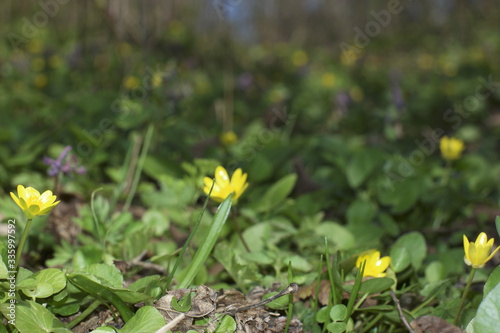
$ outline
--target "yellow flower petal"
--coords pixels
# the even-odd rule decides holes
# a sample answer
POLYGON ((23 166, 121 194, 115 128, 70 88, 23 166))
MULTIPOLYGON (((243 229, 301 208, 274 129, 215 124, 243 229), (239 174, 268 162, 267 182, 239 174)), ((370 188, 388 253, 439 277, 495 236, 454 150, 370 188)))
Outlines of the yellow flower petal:
POLYGON ((220 186, 224 188, 230 185, 230 180, 227 172, 226 169, 221 166, 219 166, 216 168, 215 175, 216 183, 220 186))
POLYGON ((484 266, 494 255, 498 251, 499 247, 492 252, 491 251, 495 239, 488 240, 486 233, 482 232, 477 237, 475 242, 469 242, 467 237, 464 235, 463 239, 464 241, 464 254, 465 252, 464 260, 466 264, 471 266, 474 268, 480 268, 484 266))
POLYGON ((41 196, 40 192, 35 189, 31 187, 26 188, 20 184, 17 188, 18 196, 17 198, 11 191, 11 196, 14 201, 22 210, 25 216, 29 219, 31 219, 39 215, 44 215, 50 212, 60 201, 54 201, 58 198, 49 190, 45 191, 41 196))
MULTIPOLYGON (((215 184, 210 196, 214 201, 220 202, 224 200, 232 193, 234 193, 232 200, 233 204, 236 204, 238 199, 248 186, 248 183, 246 182, 247 176, 246 172, 245 175, 240 168, 236 170, 230 179, 226 169, 222 166, 218 166, 215 171, 215 184)), ((207 196, 209 192, 212 185, 212 179, 205 177, 203 190, 207 196)))

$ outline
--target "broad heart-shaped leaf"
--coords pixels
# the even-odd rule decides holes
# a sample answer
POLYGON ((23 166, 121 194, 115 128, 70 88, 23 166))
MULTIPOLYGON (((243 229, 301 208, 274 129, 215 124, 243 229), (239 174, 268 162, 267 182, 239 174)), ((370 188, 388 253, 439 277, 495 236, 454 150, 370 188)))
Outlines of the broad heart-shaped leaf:
POLYGON ((418 270, 427 254, 427 249, 426 242, 424 237, 421 233, 417 232, 412 232, 405 234, 396 240, 393 247, 398 248, 405 248, 409 254, 411 259, 411 264, 415 270, 418 270))
POLYGON ((142 306, 135 314, 123 327, 120 331, 120 333, 151 333, 155 332, 166 324, 165 320, 161 313, 155 308, 151 306, 142 306))
POLYGON ((327 237, 329 243, 333 243, 336 248, 342 250, 346 250, 352 248, 356 243, 356 237, 345 227, 339 224, 334 222, 330 222, 326 221, 326 222, 321 223, 318 227, 314 229, 316 235, 322 236, 322 238, 327 237))
POLYGON ((66 276, 61 270, 53 268, 49 268, 40 271, 32 275, 29 279, 35 279, 35 288, 30 288, 22 289, 24 294, 30 297, 41 298, 45 298, 57 293, 63 289, 66 285, 66 276))
POLYGON ((337 304, 331 308, 330 313, 330 318, 334 321, 344 321, 347 315, 347 309, 345 305, 341 304, 337 304))
MULTIPOLYGON (((18 301, 15 306, 15 327, 22 333, 45 333, 43 332, 71 333, 71 331, 65 328, 65 325, 61 322, 48 310, 42 305, 32 301, 18 301)), ((7 319, 10 312, 9 303, 0 304, 0 310, 7 319)))
POLYGON ((500 284, 497 284, 488 294, 483 300, 479 306, 477 311, 476 316, 472 325, 475 333, 481 333, 498 332, 499 328, 500 318, 500 284))
POLYGON ((376 214, 377 210, 377 206, 373 203, 366 200, 358 199, 352 203, 348 208, 346 212, 347 222, 349 226, 366 226, 367 224, 371 224, 376 214))
POLYGON ((269 211, 276 206, 285 200, 292 191, 297 179, 297 174, 291 174, 284 177, 277 182, 269 188, 258 203, 255 209, 261 212, 265 212, 269 211))
POLYGON ((390 254, 391 262, 391 266, 395 273, 398 273, 402 271, 408 267, 411 263, 411 256, 407 248, 402 246, 393 246, 391 249, 390 254))
POLYGON ((93 275, 99 278, 102 284, 115 288, 121 288, 123 283, 123 277, 120 271, 114 266, 98 263, 96 264, 91 264, 83 268, 82 271, 93 275))
POLYGON ((333 333, 341 333, 345 332, 347 328, 347 324, 344 322, 334 322, 329 324, 328 324, 326 328, 327 328, 328 332, 333 333))
POLYGON ((374 170, 378 166, 382 163, 384 159, 383 155, 380 151, 370 148, 366 148, 356 153, 349 162, 346 169, 346 174, 347 180, 349 184, 352 188, 356 188, 360 186, 368 177, 374 170))
POLYGON ((500 266, 497 266, 490 275, 484 286, 483 293, 484 293, 483 297, 486 297, 488 293, 492 290, 497 286, 500 285, 500 266))
POLYGON ((232 317, 228 315, 224 315, 220 321, 220 323, 217 327, 215 331, 215 333, 222 333, 235 332, 237 328, 237 326, 236 322, 233 317, 232 317))

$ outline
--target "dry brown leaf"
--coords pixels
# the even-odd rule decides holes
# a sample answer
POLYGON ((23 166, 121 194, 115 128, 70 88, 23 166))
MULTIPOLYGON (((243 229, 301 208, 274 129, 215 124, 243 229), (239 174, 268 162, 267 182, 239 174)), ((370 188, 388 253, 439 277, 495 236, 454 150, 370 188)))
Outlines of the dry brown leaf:
POLYGON ((423 316, 413 320, 410 324, 413 329, 414 329, 414 333, 466 333, 456 326, 448 322, 441 318, 434 316, 423 316))

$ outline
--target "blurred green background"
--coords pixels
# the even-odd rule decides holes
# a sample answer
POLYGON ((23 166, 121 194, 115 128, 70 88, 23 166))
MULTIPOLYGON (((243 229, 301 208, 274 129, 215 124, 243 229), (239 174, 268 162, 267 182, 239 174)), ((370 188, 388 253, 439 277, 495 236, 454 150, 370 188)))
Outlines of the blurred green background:
POLYGON ((490 198, 498 173, 491 168, 498 159, 499 91, 500 74, 497 58, 500 42, 497 26, 499 9, 488 1, 368 1, 364 2, 288 1, 255 2, 246 0, 184 1, 90 1, 46 0, 38 2, 5 1, 0 16, 3 41, 0 47, 0 127, 0 183, 5 192, 26 181, 44 184, 47 166, 42 162, 45 155, 55 158, 64 146, 71 145, 80 164, 86 167, 86 176, 78 179, 72 188, 87 193, 99 183, 113 180, 113 170, 122 164, 130 147, 140 145, 148 124, 154 124, 154 134, 145 168, 146 176, 153 180, 159 174, 183 175, 182 163, 197 158, 214 158, 229 168, 242 167, 249 172, 254 183, 268 183, 291 171, 299 172, 303 191, 316 190, 319 183, 333 190, 329 195, 338 199, 354 194, 338 171, 342 169, 341 155, 348 161, 360 149, 371 148, 384 153, 377 158, 367 157, 377 168, 384 162, 385 178, 393 168, 404 179, 416 169, 432 170, 426 161, 439 156, 437 141, 441 135, 455 135, 466 141, 468 152, 481 154, 481 160, 472 162, 491 172, 479 180, 491 188, 483 196, 490 198), (220 140, 222 134, 233 130, 239 139, 231 145, 220 140))

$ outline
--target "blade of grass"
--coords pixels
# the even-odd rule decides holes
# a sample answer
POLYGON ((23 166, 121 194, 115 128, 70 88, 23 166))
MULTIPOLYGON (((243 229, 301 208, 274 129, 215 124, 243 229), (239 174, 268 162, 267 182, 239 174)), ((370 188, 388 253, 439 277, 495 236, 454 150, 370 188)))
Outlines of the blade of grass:
POLYGON ((321 278, 323 267, 323 255, 320 255, 320 262, 318 270, 318 275, 316 281, 316 285, 315 292, 314 301, 312 304, 312 309, 315 313, 316 312, 318 308, 318 304, 319 300, 318 301, 320 289, 321 278))
POLYGON ((363 275, 366 263, 366 261, 362 262, 356 275, 352 291, 350 297, 348 301, 347 310, 347 314, 346 318, 350 318, 351 315, 353 311, 354 305, 356 300, 362 283, 363 275))
POLYGON ((181 260, 182 260, 183 256, 189 245, 192 238, 196 232, 198 228, 209 201, 213 188, 215 184, 215 180, 213 180, 211 187, 203 206, 201 213, 200 213, 196 222, 194 226, 182 248, 171 272, 167 280, 166 286, 166 290, 168 290, 177 270, 181 260))
MULTIPOLYGON (((288 333, 289 328, 291 321, 293 313, 293 303, 294 294, 292 293, 288 296, 289 298, 287 314, 287 319, 285 328, 284 333, 288 333)), ((288 266, 288 283, 289 285, 293 283, 293 273, 292 268, 291 261, 289 261, 288 266)))
POLYGON ((187 270, 177 288, 187 288, 192 282, 211 252, 228 217, 231 207, 233 194, 230 194, 219 206, 209 230, 205 240, 195 254, 187 270))
POLYGON ((154 131, 154 124, 149 124, 145 137, 140 157, 135 170, 134 177, 130 191, 128 195, 122 211, 128 211, 128 210, 135 195, 137 188, 147 155, 154 131))
POLYGON ((104 188, 100 187, 93 191, 91 195, 91 199, 90 206, 92 214, 94 225, 99 243, 104 254, 104 242, 102 237, 100 234, 100 222, 98 218, 95 210, 94 203, 95 194, 103 189, 104 188))

